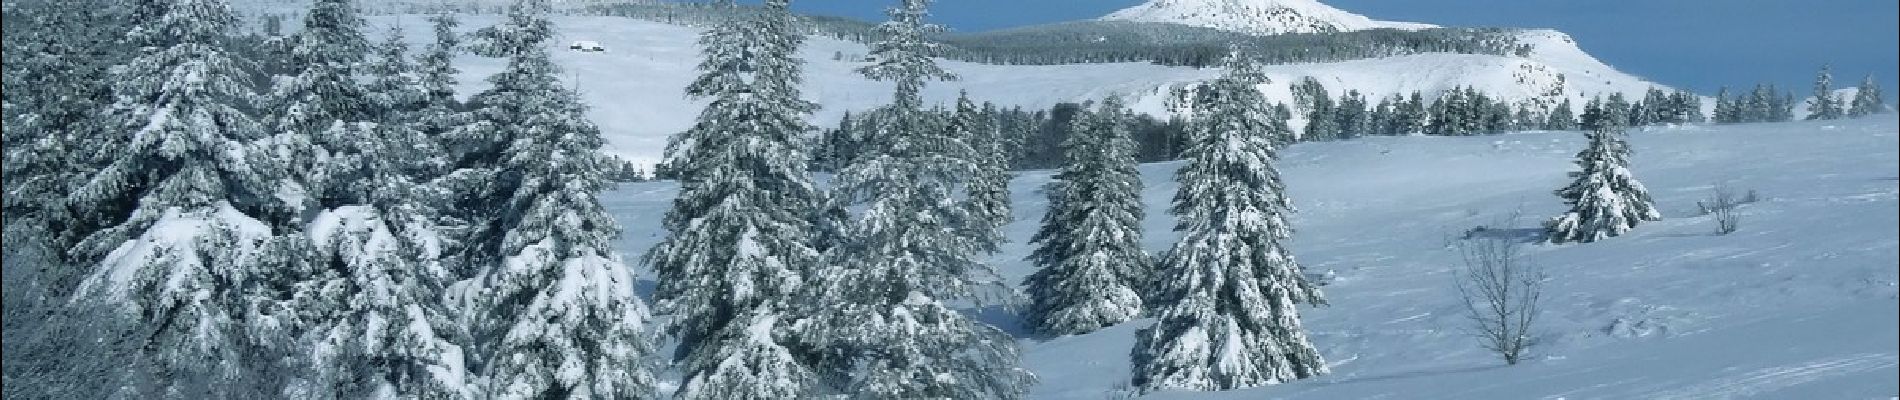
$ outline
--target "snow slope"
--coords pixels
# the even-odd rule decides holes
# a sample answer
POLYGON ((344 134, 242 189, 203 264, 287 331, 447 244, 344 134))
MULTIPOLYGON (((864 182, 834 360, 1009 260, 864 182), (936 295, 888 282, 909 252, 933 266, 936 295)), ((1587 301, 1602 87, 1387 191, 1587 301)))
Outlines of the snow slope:
MULTIPOLYGON (((1476 137, 1376 137, 1351 141, 1299 144, 1285 151, 1280 164, 1297 209, 1293 252, 1309 270, 1337 272, 1337 279, 1324 289, 1332 306, 1304 309, 1305 324, 1334 374, 1283 385, 1220 393, 1170 392, 1148 396, 1157 399, 1697 399, 1730 398, 1809 399, 1885 399, 1900 393, 1900 306, 1896 306, 1900 243, 1894 230, 1900 221, 1900 121, 1890 114, 1861 120, 1725 126, 1689 125, 1632 132, 1633 171, 1649 188, 1667 219, 1643 225, 1627 236, 1584 245, 1529 244, 1526 255, 1551 275, 1540 333, 1544 342, 1524 364, 1507 368, 1460 332, 1465 323, 1450 274, 1458 264, 1451 238, 1478 224, 1504 228, 1498 222, 1519 209, 1524 215, 1507 234, 1534 236, 1537 222, 1564 210, 1550 191, 1562 185, 1585 138, 1574 132, 1538 132, 1476 137), (1713 236, 1714 221, 1693 211, 1714 184, 1759 191, 1762 201, 1742 206, 1739 232, 1713 236)), ((1052 338, 1023 335, 1010 313, 991 309, 980 317, 1018 333, 1027 366, 1041 377, 1032 399, 1118 399, 1129 372, 1128 357, 1135 330, 1153 321, 1138 320, 1086 335, 1052 338)), ((664 236, 659 222, 677 188, 673 181, 625 184, 602 198, 626 228, 620 251, 638 255, 664 236)), ((1012 281, 1029 274, 1027 241, 1047 204, 1033 190, 1050 180, 1050 171, 1021 172, 1013 182, 1016 221, 1006 228, 1011 243, 990 260, 1012 281)), ((1178 162, 1142 165, 1147 209, 1145 248, 1158 254, 1177 238, 1166 210, 1178 162)))
MULTIPOLYGON (((696 74, 698 29, 613 17, 557 17, 556 61, 564 67, 592 109, 588 115, 603 128, 609 152, 638 162, 651 163, 659 159, 667 136, 688 128, 703 104, 684 99, 683 88, 696 74), (602 54, 567 51, 564 45, 579 40, 598 41, 609 49, 602 54)), ((1536 47, 1528 57, 1451 54, 1425 54, 1331 63, 1275 65, 1265 69, 1272 82, 1261 87, 1271 101, 1291 102, 1288 85, 1307 75, 1320 80, 1336 96, 1355 89, 1371 98, 1421 91, 1428 97, 1459 86, 1473 86, 1482 91, 1526 104, 1553 105, 1565 97, 1576 102, 1615 91, 1638 98, 1654 84, 1617 71, 1582 52, 1566 35, 1553 31, 1527 31, 1521 40, 1536 47)), ((1138 112, 1160 115, 1170 112, 1163 106, 1169 87, 1218 77, 1219 70, 1132 63, 1026 66, 993 65, 945 60, 942 65, 961 76, 961 81, 930 84, 925 93, 928 102, 947 103, 963 89, 976 99, 1033 109, 1050 107, 1057 103, 1099 99, 1114 94, 1124 95, 1138 112)), ((820 126, 833 126, 845 112, 869 109, 889 102, 891 85, 866 80, 852 71, 860 62, 833 59, 833 55, 867 53, 860 43, 813 37, 801 53, 808 61, 804 94, 824 108, 813 117, 820 126)), ((465 54, 455 62, 463 71, 461 93, 465 96, 488 86, 482 79, 502 69, 502 61, 465 54)), ((370 17, 372 31, 380 35, 392 24, 399 25, 417 47, 430 39, 430 26, 423 16, 370 17)), ((461 30, 469 31, 497 23, 496 16, 466 16, 461 30)))
POLYGON ((1409 29, 1433 28, 1437 26, 1417 23, 1380 21, 1341 10, 1313 0, 1150 0, 1145 3, 1117 11, 1100 18, 1102 20, 1171 23, 1260 35, 1341 32, 1382 28, 1409 29))

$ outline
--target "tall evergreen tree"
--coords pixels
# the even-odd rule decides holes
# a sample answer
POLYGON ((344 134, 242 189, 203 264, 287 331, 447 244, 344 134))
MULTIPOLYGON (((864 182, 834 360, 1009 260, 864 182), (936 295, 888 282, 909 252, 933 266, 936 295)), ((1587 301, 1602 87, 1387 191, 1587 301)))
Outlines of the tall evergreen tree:
POLYGON ((1009 176, 998 130, 966 94, 959 95, 956 107, 947 127, 952 138, 965 141, 971 146, 972 163, 978 168, 976 175, 969 177, 966 202, 971 218, 969 226, 964 227, 972 237, 979 241, 980 248, 987 252, 995 252, 1004 240, 1001 228, 1012 220, 1010 207, 1008 186, 1009 176))
POLYGON ((1306 280, 1284 245, 1291 232, 1287 219, 1292 209, 1279 176, 1272 165, 1275 156, 1271 117, 1254 85, 1264 79, 1253 63, 1236 56, 1229 61, 1225 74, 1212 85, 1218 105, 1197 114, 1187 163, 1177 175, 1181 185, 1172 211, 1181 219, 1176 229, 1185 233, 1160 264, 1158 293, 1151 299, 1157 324, 1138 333, 1134 352, 1134 385, 1144 392, 1166 389, 1223 390, 1281 383, 1327 373, 1327 368, 1301 329, 1296 304, 1325 304, 1318 289, 1306 280))
POLYGON ((262 136, 262 126, 240 104, 253 95, 247 63, 224 46, 238 19, 222 0, 181 0, 133 2, 132 28, 125 38, 140 49, 137 56, 112 71, 112 90, 115 100, 108 118, 119 126, 118 135, 100 156, 108 163, 85 179, 72 195, 76 209, 129 210, 129 215, 84 238, 74 250, 77 259, 95 266, 77 290, 83 299, 120 304, 145 328, 139 340, 144 357, 135 361, 153 367, 150 384, 155 390, 141 396, 242 397, 259 394, 236 389, 234 384, 270 372, 256 369, 275 360, 252 358, 261 345, 247 335, 252 328, 269 325, 271 316, 246 313, 270 301, 252 294, 253 275, 284 265, 286 260, 264 257, 258 250, 275 233, 262 219, 277 187, 259 172, 249 154, 249 144, 262 136))
POLYGON ((502 23, 477 31, 475 50, 482 56, 506 58, 504 69, 488 78, 493 87, 472 97, 475 121, 450 135, 462 146, 459 176, 466 180, 461 212, 473 223, 462 259, 477 270, 460 294, 472 324, 474 370, 486 378, 485 395, 495 398, 651 398, 653 379, 646 361, 651 345, 642 328, 648 312, 633 292, 634 276, 612 250, 619 230, 596 196, 607 186, 603 174, 610 162, 598 152, 603 143, 597 128, 586 119, 577 95, 558 83, 558 72, 546 48, 553 35, 547 0, 519 0, 502 23))
POLYGON ((1125 127, 1129 116, 1118 97, 1109 97, 1094 111, 1075 120, 1076 128, 1064 145, 1068 161, 1057 176, 1058 182, 1049 187, 1050 208, 1032 241, 1038 246, 1028 259, 1040 269, 1023 281, 1031 301, 1024 318, 1039 332, 1057 335, 1083 334, 1135 318, 1142 310, 1141 296, 1149 281, 1151 259, 1140 247, 1142 217, 1141 184, 1134 156, 1134 144, 1125 127))
POLYGON ((1872 75, 1868 75, 1857 88, 1855 96, 1848 111, 1848 116, 1857 117, 1887 112, 1886 106, 1878 84, 1874 80, 1872 75))
POLYGON ((1813 96, 1809 103, 1807 120, 1829 120, 1842 118, 1844 112, 1842 106, 1837 99, 1831 87, 1833 83, 1829 65, 1823 65, 1817 75, 1814 85, 1813 96))
POLYGON ((796 53, 803 41, 785 0, 770 0, 763 13, 725 23, 701 35, 701 75, 686 88, 690 97, 711 99, 693 127, 671 139, 667 161, 682 187, 665 222, 670 235, 647 254, 646 260, 659 275, 658 310, 674 319, 670 330, 680 341, 675 357, 686 376, 675 396, 690 399, 803 398, 813 396, 814 376, 782 342, 795 319, 788 314, 820 253, 812 246, 814 230, 811 224, 821 199, 806 172, 805 134, 814 129, 803 121, 817 106, 801 97, 799 89, 803 63, 796 53))
POLYGON ((1589 146, 1577 155, 1580 171, 1570 173, 1573 183, 1555 192, 1572 210, 1545 223, 1549 240, 1554 243, 1577 242, 1587 243, 1624 234, 1643 221, 1656 221, 1661 219, 1643 185, 1635 179, 1628 169, 1630 151, 1623 138, 1622 127, 1604 126, 1589 132, 1589 146))
POLYGON ((891 117, 873 127, 866 154, 856 158, 836 178, 834 202, 860 202, 840 244, 829 251, 825 267, 816 272, 811 290, 812 317, 800 322, 800 338, 811 350, 821 378, 833 389, 860 398, 1019 398, 1035 378, 1017 365, 1019 354, 1008 334, 972 320, 942 302, 974 298, 984 284, 994 284, 994 271, 975 257, 981 245, 956 229, 971 218, 955 196, 956 187, 979 170, 969 159, 970 148, 922 111, 920 92, 926 80, 953 78, 930 58, 938 50, 924 35, 937 27, 925 23, 927 0, 903 0, 879 29, 885 38, 872 45, 873 64, 858 70, 869 78, 896 82, 895 101, 885 109, 891 117))

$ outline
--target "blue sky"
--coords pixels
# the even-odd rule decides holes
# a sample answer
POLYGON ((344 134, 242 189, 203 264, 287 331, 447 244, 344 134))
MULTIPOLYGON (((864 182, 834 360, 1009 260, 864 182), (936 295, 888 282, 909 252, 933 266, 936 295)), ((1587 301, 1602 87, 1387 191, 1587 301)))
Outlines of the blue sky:
MULTIPOLYGON (((1336 7, 1380 19, 1425 22, 1442 25, 1553 28, 1569 33, 1589 52, 1617 68, 1666 84, 1712 95, 1721 85, 1748 86, 1758 82, 1773 83, 1802 94, 1809 92, 1815 72, 1821 63, 1833 63, 1837 86, 1855 84, 1870 72, 1891 94, 1900 75, 1900 2, 1892 0, 1695 0, 1321 0, 1336 7)), ((962 32, 1090 18, 1142 2, 1138 0, 939 0, 933 7, 935 21, 962 32)), ((809 13, 881 20, 881 10, 895 0, 795 0, 793 7, 809 13)))

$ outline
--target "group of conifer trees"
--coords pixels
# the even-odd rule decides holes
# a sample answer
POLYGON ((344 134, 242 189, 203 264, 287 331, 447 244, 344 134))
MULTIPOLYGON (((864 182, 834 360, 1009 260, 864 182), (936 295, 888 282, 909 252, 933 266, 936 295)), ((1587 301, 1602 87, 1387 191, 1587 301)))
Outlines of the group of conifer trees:
POLYGON ((7 67, 6 129, 8 289, 31 288, 40 307, 8 305, 9 312, 29 309, 42 322, 28 326, 8 318, 9 331, 41 335, 84 356, 17 363, 12 349, 44 350, 8 340, 8 393, 31 397, 240 398, 434 398, 651 397, 645 306, 633 294, 633 276, 612 250, 620 229, 596 199, 618 166, 599 152, 603 142, 573 90, 562 84, 547 51, 553 34, 546 0, 521 0, 500 23, 463 35, 452 17, 435 18, 434 42, 412 55, 399 31, 373 43, 355 4, 347 0, 316 0, 294 34, 266 40, 242 37, 230 4, 221 0, 91 1, 78 8, 67 2, 9 2, 8 17, 34 22, 29 38, 8 34, 7 52, 52 44, 60 51, 23 53, 33 64, 7 67), (507 60, 486 91, 458 101, 454 55, 465 50, 507 60), (33 93, 12 90, 14 82, 43 89, 33 93), (78 372, 91 379, 71 381, 58 375, 78 372))
MULTIPOLYGON (((598 200, 615 175, 639 175, 600 153, 604 140, 550 58, 550 0, 519 0, 498 24, 462 34, 451 16, 434 17, 433 42, 413 55, 399 30, 374 43, 352 0, 316 0, 294 34, 262 41, 236 36, 238 20, 224 0, 82 0, 9 2, 6 86, 4 107, 7 334, 7 355, 8 396, 184 398, 812 398, 1021 398, 1036 378, 1021 366, 1015 337, 968 315, 961 307, 1014 301, 986 256, 998 251, 1011 216, 1008 169, 1024 164, 1025 147, 1052 147, 1033 161, 1061 165, 1028 260, 1026 326, 1047 335, 1083 334, 1148 315, 1158 322, 1139 331, 1131 356, 1137 390, 1222 390, 1273 384, 1325 374, 1327 367, 1300 327, 1298 307, 1327 304, 1288 249, 1292 203, 1274 163, 1286 144, 1376 133, 1464 135, 1533 125, 1570 127, 1568 102, 1544 116, 1528 115, 1466 87, 1427 105, 1418 93, 1373 105, 1351 90, 1336 101, 1313 79, 1294 84, 1296 108, 1310 117, 1303 136, 1289 127, 1293 109, 1268 102, 1257 87, 1267 79, 1250 57, 1230 50, 1219 79, 1175 90, 1172 138, 1142 140, 1140 119, 1116 97, 1066 110, 1060 138, 1016 136, 1041 122, 962 97, 948 110, 925 109, 924 85, 958 78, 936 64, 926 0, 901 0, 877 31, 863 76, 894 84, 892 102, 851 119, 848 132, 807 141, 816 105, 801 95, 804 34, 784 0, 721 22, 701 34, 702 59, 685 95, 708 102, 693 126, 668 142, 664 170, 681 188, 663 222, 668 236, 639 259, 655 273, 654 315, 634 292, 634 275, 613 249, 621 229, 598 200), (1158 257, 1141 250, 1142 182, 1134 166, 1146 153, 1185 158, 1171 209, 1183 238, 1158 257), (452 59, 462 50, 506 61, 484 90, 461 101, 452 59), (672 393, 660 393, 658 359, 682 374, 672 393), (813 166, 833 174, 825 186, 812 179, 813 166), (665 337, 674 353, 653 355, 665 337)), ((1700 102, 1654 90, 1634 105, 1617 96, 1585 106, 1581 124, 1592 130, 1574 183, 1558 192, 1574 210, 1547 223, 1554 241, 1597 241, 1659 216, 1627 168, 1624 125, 1695 121, 1700 102)), ((1880 108, 1877 90, 1863 90, 1843 115, 1880 108)), ((1826 119, 1842 102, 1819 100, 1816 114, 1826 119)))

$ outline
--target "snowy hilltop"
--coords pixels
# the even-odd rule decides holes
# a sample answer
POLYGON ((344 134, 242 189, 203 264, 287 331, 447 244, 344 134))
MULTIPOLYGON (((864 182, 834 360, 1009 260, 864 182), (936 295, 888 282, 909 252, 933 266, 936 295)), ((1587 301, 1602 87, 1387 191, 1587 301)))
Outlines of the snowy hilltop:
POLYGON ((1332 7, 1315 0, 1150 0, 1142 4, 1117 11, 1101 18, 1101 20, 1171 23, 1261 35, 1344 32, 1383 28, 1402 29, 1432 28, 1436 25, 1405 22, 1380 21, 1332 7))

